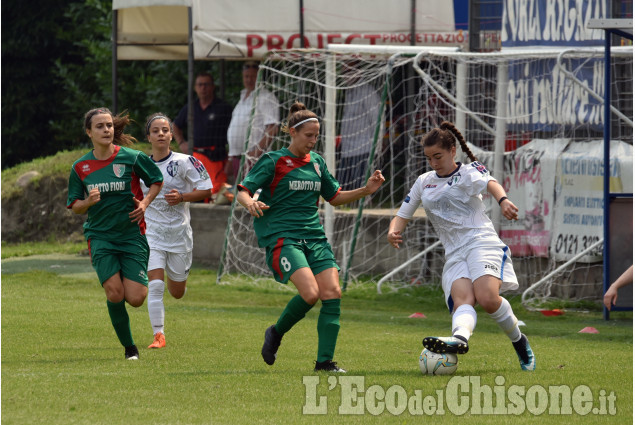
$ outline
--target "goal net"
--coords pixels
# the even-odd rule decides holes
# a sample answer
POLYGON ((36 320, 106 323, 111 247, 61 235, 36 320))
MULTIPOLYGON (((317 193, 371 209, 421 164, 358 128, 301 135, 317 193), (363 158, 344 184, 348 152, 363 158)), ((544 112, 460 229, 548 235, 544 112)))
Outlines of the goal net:
MULTIPOLYGON (((597 301, 601 297, 602 271, 602 204, 601 168, 602 160, 604 72, 602 49, 529 51, 488 53, 461 53, 454 49, 372 50, 372 46, 359 46, 352 54, 343 47, 339 51, 307 50, 273 52, 260 66, 257 89, 273 92, 281 106, 280 115, 285 118, 292 103, 301 101, 321 118, 321 136, 315 150, 322 155, 344 189, 362 186, 373 169, 381 169, 387 181, 377 193, 354 204, 334 208, 322 201, 320 209, 327 235, 339 262, 343 287, 374 283, 382 292, 412 285, 439 284, 444 262, 443 250, 422 208, 405 229, 403 246, 396 251, 385 241, 388 226, 416 178, 428 169, 420 143, 422 136, 445 120, 454 122, 473 147, 473 151, 499 181, 520 210, 518 222, 501 220, 499 207, 484 195, 489 212, 504 241, 510 246, 521 289, 532 288, 526 305, 556 299, 597 301)), ((632 48, 615 48, 612 60, 612 135, 611 192, 632 192, 632 48)), ((220 282, 231 282, 234 277, 248 275, 255 284, 272 280, 263 249, 258 248, 250 216, 237 202, 232 206, 218 278, 220 282)), ((289 144, 288 134, 278 133, 270 149, 278 149, 289 144)))

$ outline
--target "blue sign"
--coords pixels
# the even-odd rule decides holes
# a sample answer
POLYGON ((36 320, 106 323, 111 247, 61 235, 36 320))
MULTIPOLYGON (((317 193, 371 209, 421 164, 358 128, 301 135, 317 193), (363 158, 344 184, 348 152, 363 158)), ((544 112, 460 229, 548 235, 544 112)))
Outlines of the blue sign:
POLYGON ((502 47, 553 46, 596 46, 603 45, 604 39, 604 31, 597 29, 593 30, 588 28, 589 21, 593 19, 606 19, 608 15, 608 0, 504 0, 502 31, 502 47))
POLYGON ((519 131, 550 131, 557 128, 587 127, 601 131, 603 124, 603 104, 590 95, 585 87, 600 96, 604 96, 604 63, 602 58, 573 58, 563 60, 564 68, 572 73, 582 83, 583 87, 573 81, 556 67, 556 59, 545 59, 530 61, 518 60, 509 64, 509 84, 507 94, 507 123, 509 129, 519 131))

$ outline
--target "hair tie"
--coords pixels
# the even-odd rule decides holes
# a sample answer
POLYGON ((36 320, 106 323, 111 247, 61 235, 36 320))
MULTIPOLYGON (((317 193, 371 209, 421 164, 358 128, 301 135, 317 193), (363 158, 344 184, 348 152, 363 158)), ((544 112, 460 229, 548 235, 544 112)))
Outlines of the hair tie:
POLYGON ((154 120, 159 119, 163 119, 167 121, 168 123, 170 122, 168 118, 165 116, 161 115, 157 115, 150 119, 146 126, 146 134, 150 134, 149 133, 150 126, 154 120))
POLYGON ((309 118, 308 118, 302 121, 301 121, 290 128, 295 128, 309 121, 320 121, 316 118, 313 117, 309 118))

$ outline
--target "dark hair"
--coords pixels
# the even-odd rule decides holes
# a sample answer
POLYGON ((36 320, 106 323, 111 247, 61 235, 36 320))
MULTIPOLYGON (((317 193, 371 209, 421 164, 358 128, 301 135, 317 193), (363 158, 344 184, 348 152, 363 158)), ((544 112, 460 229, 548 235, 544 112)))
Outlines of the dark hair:
POLYGON ((242 68, 243 70, 247 70, 251 68, 254 69, 258 69, 259 67, 259 62, 250 60, 243 63, 242 68))
POLYGON ((214 78, 211 73, 204 71, 197 73, 195 77, 195 82, 199 77, 203 77, 210 78, 212 83, 213 85, 214 83, 214 78))
MULTIPOLYGON (((297 101, 290 107, 290 111, 288 116, 287 121, 280 129, 285 133, 289 133, 290 129, 294 127, 298 123, 307 119, 313 118, 318 119, 317 115, 311 111, 307 109, 303 103, 297 101)), ((300 128, 305 124, 301 124, 298 128, 300 128)))
POLYGON ((89 110, 85 115, 84 120, 84 126, 85 130, 90 130, 92 126, 92 119, 95 115, 106 114, 110 115, 112 117, 114 130, 113 143, 122 146, 129 146, 138 141, 132 136, 123 132, 125 127, 130 124, 131 121, 126 110, 115 116, 106 106, 89 110))
POLYGON ((458 141, 462 150, 473 162, 478 160, 471 151, 467 145, 463 136, 453 123, 447 121, 443 121, 438 128, 434 128, 424 136, 421 143, 424 148, 439 145, 441 148, 449 151, 455 144, 455 137, 458 141))
POLYGON ((145 127, 146 135, 148 135, 150 131, 150 127, 153 121, 157 119, 163 119, 167 121, 169 125, 170 131, 171 132, 173 132, 173 124, 171 119, 164 113, 160 112, 157 112, 150 115, 146 118, 146 123, 145 127))

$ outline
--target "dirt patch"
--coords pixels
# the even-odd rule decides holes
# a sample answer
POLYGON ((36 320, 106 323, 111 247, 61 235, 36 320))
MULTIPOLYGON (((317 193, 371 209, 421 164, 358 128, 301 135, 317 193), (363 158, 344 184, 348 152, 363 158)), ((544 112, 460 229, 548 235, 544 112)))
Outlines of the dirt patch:
POLYGON ((59 240, 68 240, 79 241, 83 240, 83 231, 82 227, 86 215, 76 215, 66 208, 66 204, 68 193, 68 178, 60 176, 48 177, 44 176, 40 179, 28 182, 20 193, 1 199, 1 235, 2 241, 11 242, 41 241, 54 237, 59 240))

